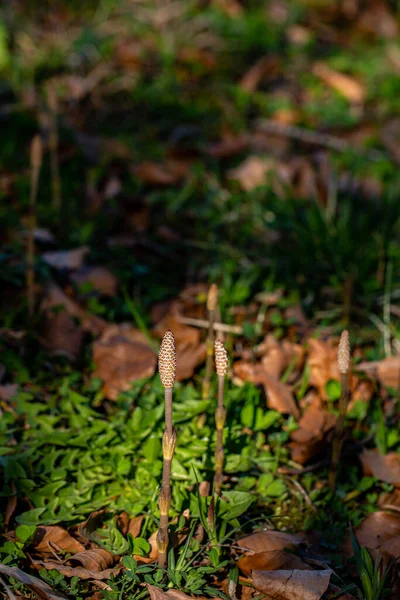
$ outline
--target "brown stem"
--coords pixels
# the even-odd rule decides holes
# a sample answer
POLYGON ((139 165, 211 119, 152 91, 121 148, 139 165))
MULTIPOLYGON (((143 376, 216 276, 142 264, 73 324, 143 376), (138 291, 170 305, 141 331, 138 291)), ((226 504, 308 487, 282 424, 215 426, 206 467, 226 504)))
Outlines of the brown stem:
POLYGON ((331 465, 328 480, 330 489, 334 491, 336 484, 337 474, 340 458, 343 442, 343 437, 346 413, 350 397, 349 384, 349 373, 341 373, 341 394, 339 402, 339 415, 336 424, 332 446, 332 452, 331 465))
POLYGON ((167 560, 168 540, 168 529, 169 513, 171 498, 171 467, 174 451, 176 439, 176 430, 174 430, 172 422, 172 406, 173 388, 165 388, 165 422, 166 426, 163 438, 163 463, 162 484, 159 497, 160 518, 159 529, 157 534, 158 558, 158 563, 159 567, 164 568, 167 560))
POLYGON ((209 324, 206 342, 206 362, 205 373, 203 381, 202 392, 202 398, 206 400, 209 396, 210 390, 210 385, 213 368, 214 344, 214 334, 215 310, 211 310, 208 312, 209 324))
POLYGON ((27 299, 29 317, 32 317, 34 313, 34 286, 35 282, 34 263, 35 254, 34 233, 36 225, 36 203, 38 184, 40 169, 40 161, 36 160, 33 165, 32 163, 29 215, 27 238, 27 262, 26 277, 27 299))
POLYGON ((218 377, 218 402, 215 416, 217 437, 216 441, 215 462, 214 491, 216 495, 220 495, 221 491, 223 476, 224 453, 223 442, 223 432, 226 416, 226 411, 223 404, 224 396, 224 383, 225 377, 220 375, 218 377))
POLYGON ((173 388, 165 388, 165 416, 166 430, 169 437, 172 437, 173 432, 172 415, 172 404, 173 388))

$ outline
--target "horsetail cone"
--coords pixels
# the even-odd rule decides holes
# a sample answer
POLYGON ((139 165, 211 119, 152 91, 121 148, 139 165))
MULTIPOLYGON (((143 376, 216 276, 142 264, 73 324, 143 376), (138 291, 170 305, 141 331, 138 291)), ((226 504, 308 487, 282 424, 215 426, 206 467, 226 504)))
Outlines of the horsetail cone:
POLYGON ((341 335, 339 343, 338 352, 338 367, 341 374, 346 374, 350 367, 350 342, 348 330, 344 330, 341 335))
POLYGON ((158 364, 160 377, 162 384, 165 388, 173 388, 176 377, 176 352, 175 339, 171 330, 167 330, 162 340, 160 348, 158 364))
POLYGON ((228 367, 228 355, 224 345, 222 341, 216 338, 214 346, 215 352, 215 357, 216 371, 219 377, 223 377, 226 375, 228 367))
POLYGON ((214 282, 210 287, 208 292, 207 301, 207 309, 209 312, 214 311, 217 309, 218 305, 218 288, 217 286, 214 282))

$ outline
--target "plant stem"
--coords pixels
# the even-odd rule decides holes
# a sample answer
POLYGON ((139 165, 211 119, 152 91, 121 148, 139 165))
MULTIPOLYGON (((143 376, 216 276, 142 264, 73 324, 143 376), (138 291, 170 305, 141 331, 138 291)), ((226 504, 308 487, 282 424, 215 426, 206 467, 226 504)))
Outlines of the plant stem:
POLYGON ((27 234, 26 259, 27 259, 26 278, 27 300, 29 317, 32 318, 34 313, 35 293, 35 280, 34 265, 35 253, 34 234, 36 226, 36 203, 39 177, 41 166, 41 158, 42 150, 40 137, 36 136, 32 141, 31 148, 31 175, 30 198, 28 221, 27 234))
POLYGON ((334 491, 336 484, 337 474, 343 442, 343 438, 345 419, 350 396, 349 385, 349 373, 347 372, 341 374, 341 394, 339 402, 339 415, 336 424, 332 446, 332 453, 331 464, 328 481, 330 489, 334 491))
POLYGON ((203 381, 202 392, 202 398, 206 400, 209 396, 210 390, 210 385, 213 368, 214 342, 214 332, 215 310, 209 310, 208 315, 209 325, 207 334, 206 345, 206 362, 205 373, 203 381))
POLYGON ((168 526, 171 497, 171 467, 176 441, 176 431, 173 427, 172 422, 172 402, 173 388, 165 388, 165 420, 166 426, 163 437, 163 463, 162 484, 159 496, 160 519, 159 528, 157 535, 158 557, 158 563, 159 567, 164 568, 166 563, 169 537, 168 534, 168 526))
POLYGON ((49 150, 50 148, 51 178, 52 185, 53 205, 55 209, 60 210, 61 206, 61 185, 59 167, 58 147, 59 143, 57 124, 58 102, 56 93, 53 87, 49 85, 47 92, 47 98, 51 116, 50 123, 49 150))
POLYGON ((223 429, 225 424, 226 412, 223 402, 224 398, 224 383, 225 377, 219 374, 218 379, 218 401, 215 418, 216 424, 216 431, 217 435, 215 457, 214 491, 216 495, 220 495, 221 491, 223 475, 224 451, 223 444, 223 429))

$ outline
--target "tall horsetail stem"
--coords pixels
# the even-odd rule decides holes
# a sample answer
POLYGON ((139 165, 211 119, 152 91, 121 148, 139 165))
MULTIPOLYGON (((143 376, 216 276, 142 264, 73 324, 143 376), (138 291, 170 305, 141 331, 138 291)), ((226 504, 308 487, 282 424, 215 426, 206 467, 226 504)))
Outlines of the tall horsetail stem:
POLYGON ((333 492, 336 486, 337 474, 343 442, 343 438, 345 418, 350 397, 349 382, 351 353, 350 355, 350 342, 348 330, 344 330, 341 335, 338 350, 338 364, 341 380, 341 394, 339 402, 339 415, 336 424, 332 446, 332 452, 331 465, 329 475, 329 487, 333 492))
POLYGON ((214 282, 210 287, 208 292, 207 301, 208 322, 209 323, 206 341, 206 365, 202 388, 202 399, 208 399, 210 392, 210 386, 213 367, 214 341, 215 338, 214 333, 214 322, 215 324, 218 308, 218 287, 214 282))
POLYGON ((35 301, 35 278, 34 267, 35 251, 34 236, 36 225, 36 203, 39 177, 42 164, 42 142, 40 136, 36 135, 32 140, 30 148, 30 165, 31 169, 30 186, 30 193, 29 216, 27 230, 26 261, 26 283, 28 311, 29 317, 33 318, 35 301))
POLYGON ((159 501, 160 516, 159 529, 157 533, 158 563, 159 567, 164 568, 166 563, 168 544, 168 524, 171 499, 171 465, 176 443, 176 431, 172 423, 172 406, 173 388, 176 376, 176 352, 175 339, 172 332, 168 330, 163 337, 160 348, 158 366, 161 381, 165 391, 165 430, 163 436, 162 446, 163 454, 163 464, 162 483, 159 496, 159 501))
POLYGON ((226 418, 226 410, 224 406, 224 384, 228 366, 228 354, 222 341, 217 339, 215 342, 215 358, 216 370, 218 377, 218 402, 215 417, 217 437, 216 443, 215 462, 214 491, 216 495, 220 495, 221 491, 223 475, 224 451, 223 444, 223 430, 226 418))

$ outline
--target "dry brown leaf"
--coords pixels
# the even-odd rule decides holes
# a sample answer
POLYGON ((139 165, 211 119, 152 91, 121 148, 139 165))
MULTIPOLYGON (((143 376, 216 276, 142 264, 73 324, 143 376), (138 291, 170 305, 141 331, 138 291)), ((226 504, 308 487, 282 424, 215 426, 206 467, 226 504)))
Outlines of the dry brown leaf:
POLYGON ((85 284, 90 284, 91 288, 95 291, 106 296, 115 297, 117 293, 118 280, 112 272, 108 268, 97 266, 99 267, 84 267, 71 276, 71 280, 78 286, 85 284))
POLYGON ((72 317, 76 318, 81 323, 82 329, 91 333, 94 335, 99 335, 106 328, 107 324, 104 320, 87 312, 73 300, 66 295, 60 287, 53 283, 50 283, 46 288, 44 298, 41 305, 41 310, 45 312, 47 318, 51 319, 56 314, 60 314, 60 308, 63 307, 65 312, 72 317))
POLYGON ((294 360, 296 362, 295 367, 296 370, 301 369, 303 362, 305 352, 303 347, 299 344, 295 344, 287 340, 280 342, 278 342, 272 334, 268 334, 258 348, 258 353, 263 355, 261 363, 266 373, 278 380, 284 372, 294 360))
POLYGON ((357 23, 357 28, 364 33, 377 37, 388 39, 395 39, 399 33, 399 28, 398 23, 390 8, 389 3, 385 0, 370 0, 370 2, 366 4, 357 23))
POLYGON ((312 68, 312 72, 325 83, 344 96, 349 102, 356 103, 360 103, 364 102, 366 95, 365 86, 354 78, 352 76, 341 73, 334 70, 327 65, 321 62, 316 62, 312 68))
POLYGON ((376 449, 364 449, 360 456, 364 472, 367 475, 372 475, 381 481, 400 487, 400 454, 393 452, 383 455, 376 449))
POLYGON ((103 391, 107 398, 115 400, 120 392, 129 389, 133 381, 152 376, 155 371, 157 358, 143 333, 126 325, 111 325, 104 332, 100 339, 93 344, 93 360, 96 366, 93 376, 102 379, 104 383, 103 391))
MULTIPOLYGON (((147 584, 147 586, 150 596, 150 600, 192 600, 192 597, 187 595, 182 591, 174 589, 169 590, 166 592, 157 587, 147 584)), ((204 597, 200 596, 196 596, 196 600, 204 600, 204 597)))
POLYGON ((133 538, 139 537, 142 524, 144 518, 144 514, 139 516, 133 517, 129 522, 128 529, 128 533, 130 533, 131 534, 133 538))
POLYGON ((256 589, 264 594, 265 600, 319 600, 328 588, 332 571, 328 569, 318 571, 300 570, 260 571, 253 571, 253 583, 256 589))
POLYGON ((165 186, 175 185, 184 179, 188 172, 190 165, 189 161, 169 159, 163 164, 161 164, 149 161, 145 161, 132 167, 132 173, 139 179, 145 183, 149 184, 165 186))
POLYGON ((393 492, 383 493, 380 496, 378 502, 379 507, 383 510, 394 511, 400 513, 400 489, 394 489, 393 492))
POLYGON ((33 544, 36 552, 44 555, 49 554, 53 556, 60 551, 64 553, 68 553, 73 554, 81 552, 85 550, 84 545, 74 538, 65 530, 61 527, 57 526, 37 526, 33 540, 33 544))
POLYGON ((299 557, 284 550, 271 550, 245 556, 239 559, 237 565, 242 572, 247 576, 251 576, 251 571, 269 571, 295 569, 301 569, 310 568, 299 557))
POLYGON ((316 339, 312 338, 308 341, 309 349, 309 361, 310 374, 309 381, 310 385, 315 386, 322 398, 326 398, 326 394, 325 387, 327 382, 332 379, 339 380, 340 376, 337 364, 337 349, 329 343, 316 339))
POLYGON ((109 580, 113 574, 115 576, 121 571, 121 567, 109 568, 100 571, 98 570, 91 570, 81 567, 76 567, 55 561, 40 561, 32 560, 33 565, 38 565, 48 570, 55 569, 67 577, 77 577, 84 580, 90 579, 97 580, 109 580))
POLYGON ((8 525, 14 513, 17 506, 17 496, 15 483, 13 480, 11 483, 11 493, 8 498, 6 507, 4 515, 4 527, 7 532, 8 525))
POLYGON ((400 356, 394 356, 392 357, 388 357, 380 361, 364 362, 358 364, 356 369, 378 379, 381 385, 391 387, 398 388, 400 385, 400 356))
POLYGON ((20 569, 14 566, 11 566, 0 564, 0 574, 14 578, 25 585, 34 592, 37 597, 43 600, 53 600, 66 599, 67 597, 61 592, 52 589, 48 584, 37 578, 24 572, 20 569))
POLYGON ((19 384, 15 383, 16 384, 8 384, 0 385, 0 400, 7 402, 9 402, 17 393, 19 388, 19 384))
POLYGON ((89 253, 89 249, 86 245, 82 247, 70 250, 47 252, 41 255, 42 260, 52 267, 59 269, 77 270, 81 268, 88 253, 89 253))
POLYGON ((234 373, 241 379, 257 384, 262 384, 264 388, 266 396, 268 408, 275 410, 283 414, 291 414, 297 419, 300 414, 293 395, 289 387, 267 374, 262 364, 252 364, 245 361, 239 361, 234 364, 234 373))
POLYGON ((83 330, 72 316, 63 311, 53 314, 48 313, 46 320, 44 338, 47 350, 53 355, 58 356, 64 356, 72 361, 76 360, 79 356, 83 341, 83 330))
POLYGON ((288 549, 293 550, 300 544, 305 542, 306 538, 304 534, 292 534, 284 532, 269 530, 252 533, 251 535, 239 539, 237 543, 242 549, 259 553, 283 550, 288 549))
POLYGON ((100 509, 91 513, 86 520, 75 526, 71 527, 71 529, 79 540, 86 544, 86 543, 90 541, 91 534, 97 529, 101 527, 106 513, 105 509, 100 509))
POLYGON ((334 428, 336 421, 336 417, 327 410, 321 407, 318 397, 315 397, 313 403, 307 408, 299 422, 299 428, 291 434, 291 441, 290 445, 292 460, 303 465, 307 462, 322 450, 326 444, 326 435, 334 428))
MULTIPOLYGON (((355 529, 355 534, 359 544, 366 547, 370 551, 374 558, 379 554, 392 556, 396 559, 400 558, 400 516, 390 514, 386 512, 381 511, 372 513, 365 518, 355 529)), ((343 546, 343 551, 347 557, 353 555, 350 533, 348 533, 343 546)))
POLYGON ((263 80, 268 77, 275 76, 279 67, 279 61, 277 57, 269 56, 264 56, 257 61, 246 73, 241 80, 239 84, 242 90, 251 93, 256 91, 263 80))
POLYGON ((111 567, 115 563, 114 557, 109 551, 100 548, 85 550, 76 554, 64 562, 69 562, 75 564, 76 562, 84 568, 93 571, 102 571, 111 567))
POLYGON ((251 142, 251 135, 246 132, 236 135, 229 132, 225 132, 222 137, 221 141, 211 144, 207 152, 212 158, 221 159, 230 157, 240 153, 247 149, 251 142))

